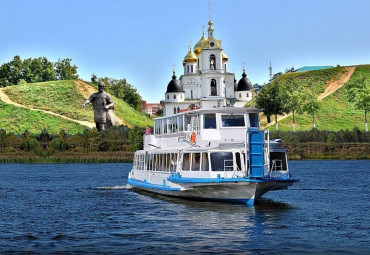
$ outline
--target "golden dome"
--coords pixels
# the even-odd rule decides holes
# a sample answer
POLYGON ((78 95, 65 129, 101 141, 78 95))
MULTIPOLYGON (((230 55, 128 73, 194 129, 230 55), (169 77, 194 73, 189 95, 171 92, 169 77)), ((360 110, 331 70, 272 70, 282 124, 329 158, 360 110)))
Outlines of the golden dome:
POLYGON ((194 52, 190 49, 189 50, 187 54, 184 58, 184 62, 187 63, 196 63, 198 59, 194 52))
POLYGON ((199 42, 195 44, 194 49, 195 54, 199 55, 201 53, 202 49, 202 43, 205 43, 207 40, 204 35, 204 32, 203 35, 199 41, 199 42))
POLYGON ((226 62, 227 60, 228 62, 228 57, 226 53, 222 52, 222 60, 226 62))

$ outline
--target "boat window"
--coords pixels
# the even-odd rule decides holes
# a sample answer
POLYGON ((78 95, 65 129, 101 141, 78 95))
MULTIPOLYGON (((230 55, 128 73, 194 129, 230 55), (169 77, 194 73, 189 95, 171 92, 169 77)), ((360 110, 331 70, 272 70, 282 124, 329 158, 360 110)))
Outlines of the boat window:
POLYGON ((178 127, 177 126, 177 119, 176 121, 177 117, 173 117, 170 119, 172 127, 171 126, 172 129, 172 131, 173 133, 177 132, 178 127))
POLYGON ((287 170, 287 164, 285 154, 284 152, 270 152, 270 170, 273 171, 283 171, 287 170))
POLYGON ((210 152, 211 161, 211 165, 212 171, 233 171, 233 156, 232 152, 212 152, 211 154, 210 152))
POLYGON ((198 131, 200 128, 199 114, 198 114, 191 116, 191 126, 192 130, 190 131, 198 131))
POLYGON ((179 115, 181 116, 177 116, 178 120, 178 123, 179 131, 183 131, 184 130, 183 125, 183 115, 179 115))
POLYGON ((203 115, 204 129, 216 129, 216 115, 214 114, 205 114, 203 115))
POLYGON ((199 171, 200 169, 200 153, 192 153, 192 171, 199 171))
POLYGON ((164 124, 163 122, 164 126, 164 130, 163 133, 166 134, 167 132, 167 119, 165 119, 163 120, 164 124))
POLYGON ((250 128, 251 127, 258 127, 258 114, 256 113, 249 113, 250 128))
POLYGON ((222 127, 236 127, 245 126, 244 115, 235 115, 229 114, 231 115, 222 115, 221 120, 222 118, 222 127))
POLYGON ((172 153, 170 159, 171 157, 170 166, 170 172, 175 172, 176 170, 177 157, 177 153, 172 153))
POLYGON ((191 119, 189 115, 188 114, 184 115, 185 122, 184 120, 185 126, 185 131, 192 131, 189 129, 191 129, 190 127, 191 119))
POLYGON ((209 167, 208 154, 206 153, 202 153, 202 163, 201 170, 204 171, 209 171, 209 167))
POLYGON ((190 170, 190 153, 184 153, 183 158, 183 164, 182 169, 185 170, 190 170))
POLYGON ((165 171, 169 171, 171 161, 170 158, 171 155, 169 154, 170 153, 166 154, 166 167, 165 171))
POLYGON ((241 171, 242 168, 241 163, 241 156, 239 152, 235 153, 235 154, 237 169, 237 171, 241 171))

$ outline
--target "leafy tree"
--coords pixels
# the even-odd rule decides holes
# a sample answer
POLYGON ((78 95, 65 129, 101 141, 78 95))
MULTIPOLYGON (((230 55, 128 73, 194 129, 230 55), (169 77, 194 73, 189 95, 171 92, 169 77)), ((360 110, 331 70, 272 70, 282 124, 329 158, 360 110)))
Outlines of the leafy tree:
POLYGON ((56 75, 59 80, 71 80, 78 79, 79 77, 77 73, 77 66, 71 64, 72 59, 68 58, 64 59, 61 60, 59 59, 57 60, 59 61, 54 64, 56 75))
POLYGON ((129 130, 128 138, 129 142, 132 147, 132 151, 135 151, 143 149, 143 137, 145 130, 142 128, 135 126, 133 128, 129 130))
POLYGON ((22 66, 23 64, 21 59, 18 55, 14 57, 12 61, 9 62, 10 67, 8 79, 10 83, 14 84, 18 84, 18 82, 22 77, 22 66))
POLYGON ((275 116, 275 123, 276 131, 278 131, 277 115, 282 115, 284 112, 284 106, 282 98, 283 94, 280 91, 280 87, 278 83, 274 83, 264 87, 260 93, 258 95, 256 99, 256 107, 261 108, 266 116, 276 115, 275 116))
POLYGON ((347 85, 347 97, 349 102, 354 103, 355 107, 360 110, 364 110, 365 129, 368 133, 367 113, 370 109, 370 78, 366 76, 362 76, 347 85))
POLYGON ((104 82, 106 86, 106 90, 110 93, 116 97, 121 99, 127 103, 133 108, 138 111, 141 111, 141 101, 142 99, 136 88, 132 85, 128 83, 127 83, 126 79, 114 79, 106 77, 97 78, 97 77, 94 73, 91 78, 92 83, 96 85, 100 82, 104 82))
POLYGON ((316 95, 312 93, 307 93, 304 102, 302 109, 302 111, 307 113, 312 116, 313 120, 313 128, 316 129, 315 119, 315 115, 319 110, 321 108, 321 104, 316 95))
POLYGON ((303 102, 303 99, 301 95, 301 90, 298 85, 297 82, 292 81, 288 81, 283 87, 281 93, 283 93, 282 97, 283 99, 284 108, 284 112, 288 114, 291 112, 292 113, 293 121, 293 129, 294 133, 296 131, 295 114, 296 113, 301 110, 303 102))

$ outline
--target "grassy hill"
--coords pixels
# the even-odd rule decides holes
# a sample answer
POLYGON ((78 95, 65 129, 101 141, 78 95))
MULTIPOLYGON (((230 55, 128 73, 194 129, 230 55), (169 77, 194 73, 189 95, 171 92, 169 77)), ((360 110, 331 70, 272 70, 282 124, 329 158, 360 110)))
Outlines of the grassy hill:
MULTIPOLYGON (((320 130, 328 130, 337 131, 343 129, 352 129, 356 126, 363 130, 364 130, 364 115, 363 111, 357 110, 346 98, 346 84, 347 84, 358 75, 363 75, 370 76, 370 65, 365 65, 361 66, 357 66, 354 73, 349 81, 336 91, 321 100, 322 104, 320 111, 315 117, 316 127, 320 130)), ((303 93, 309 89, 318 95, 325 91, 326 86, 331 82, 339 80, 346 72, 344 67, 337 67, 330 69, 283 74, 274 81, 275 84, 280 84, 285 82, 290 79, 297 82, 299 86, 303 88, 303 93)), ((296 131, 310 130, 313 126, 312 121, 312 117, 306 114, 296 114, 296 131)), ((293 131, 293 124, 292 115, 279 121, 279 131, 293 131)), ((267 125, 266 118, 262 115, 261 120, 262 127, 267 125)), ((247 105, 250 106, 255 105, 254 100, 247 105)), ((270 126, 269 130, 275 130, 275 126, 270 126)))
MULTIPOLYGON (((3 89, 3 91, 12 101, 30 108, 49 111, 76 120, 93 122, 93 112, 91 104, 82 109, 80 107, 82 103, 91 93, 97 90, 85 82, 79 81, 50 81, 46 82, 12 86, 3 89)), ((75 122, 45 113, 39 111, 35 111, 7 104, 0 101, 0 105, 2 109, 0 113, 0 128, 17 133, 22 132, 27 129, 32 133, 39 133, 44 127, 51 133, 56 133, 63 128, 69 133, 74 134, 88 128, 75 122)), ((122 100, 113 97, 115 104, 115 113, 127 126, 138 126, 143 127, 147 125, 152 125, 152 120, 142 113, 135 110, 122 100)))

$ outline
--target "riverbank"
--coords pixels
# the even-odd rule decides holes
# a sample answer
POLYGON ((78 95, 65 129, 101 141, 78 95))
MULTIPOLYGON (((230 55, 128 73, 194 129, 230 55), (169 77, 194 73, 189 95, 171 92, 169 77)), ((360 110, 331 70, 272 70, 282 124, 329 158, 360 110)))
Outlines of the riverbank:
POLYGON ((288 160, 304 160, 308 159, 319 160, 330 160, 334 159, 345 160, 355 160, 370 159, 370 143, 339 143, 335 144, 327 143, 319 143, 311 142, 313 143, 289 144, 283 144, 283 147, 287 148, 288 152, 288 160))
MULTIPOLYGON (((16 152, 0 153, 0 163, 122 163, 133 162, 134 152, 120 151, 97 151, 84 153, 67 151, 54 153, 48 156, 47 155, 39 156, 42 154, 33 152, 18 151, 16 152)), ((282 144, 288 151, 288 160, 330 160, 334 159, 345 160, 357 160, 370 159, 370 143, 340 143, 336 144, 324 143, 312 143, 290 144, 282 144)))
POLYGON ((122 163, 133 162, 134 152, 119 151, 103 152, 96 152, 80 153, 70 152, 66 152, 59 152, 49 156, 40 156, 32 152, 22 152, 4 153, 0 153, 0 163, 25 163, 23 164, 32 163, 122 163))

